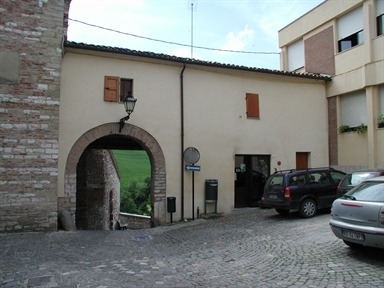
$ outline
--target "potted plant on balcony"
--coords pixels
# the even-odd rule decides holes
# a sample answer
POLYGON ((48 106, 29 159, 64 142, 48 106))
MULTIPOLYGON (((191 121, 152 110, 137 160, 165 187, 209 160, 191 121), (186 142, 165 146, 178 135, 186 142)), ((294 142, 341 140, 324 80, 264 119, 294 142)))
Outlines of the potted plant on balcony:
POLYGON ((350 132, 351 130, 350 126, 346 125, 341 125, 338 129, 338 130, 340 134, 343 133, 350 132))
POLYGON ((362 123, 362 124, 356 127, 356 130, 358 134, 364 134, 366 133, 368 128, 367 125, 362 123))
POLYGON ((384 128, 384 114, 380 114, 378 117, 378 128, 384 128))

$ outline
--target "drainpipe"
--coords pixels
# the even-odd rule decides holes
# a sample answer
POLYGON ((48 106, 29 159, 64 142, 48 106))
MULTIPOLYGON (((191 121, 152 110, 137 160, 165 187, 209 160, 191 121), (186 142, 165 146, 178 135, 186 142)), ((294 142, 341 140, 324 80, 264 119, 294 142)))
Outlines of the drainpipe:
POLYGON ((180 94, 181 114, 181 220, 184 221, 184 95, 183 78, 183 74, 186 67, 186 63, 183 63, 183 68, 180 74, 180 87, 181 89, 180 94))

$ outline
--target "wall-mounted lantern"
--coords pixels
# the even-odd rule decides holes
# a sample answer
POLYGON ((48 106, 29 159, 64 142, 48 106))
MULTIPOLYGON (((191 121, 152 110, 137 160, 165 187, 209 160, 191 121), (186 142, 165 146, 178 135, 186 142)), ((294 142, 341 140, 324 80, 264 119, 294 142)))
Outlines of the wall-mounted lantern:
POLYGON ((123 102, 125 109, 128 115, 120 119, 119 126, 119 132, 120 134, 123 127, 124 127, 125 121, 127 121, 130 117, 130 115, 133 111, 134 110, 137 99, 134 98, 130 96, 126 98, 125 99, 123 102))

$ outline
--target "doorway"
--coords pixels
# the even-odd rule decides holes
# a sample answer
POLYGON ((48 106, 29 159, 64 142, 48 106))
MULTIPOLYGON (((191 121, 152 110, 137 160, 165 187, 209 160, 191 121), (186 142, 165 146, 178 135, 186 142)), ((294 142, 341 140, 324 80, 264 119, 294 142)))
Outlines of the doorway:
POLYGON ((270 173, 270 155, 235 155, 235 208, 248 207, 258 207, 258 201, 261 200, 266 179, 267 179, 270 173))
POLYGON ((304 169, 308 168, 308 152, 296 152, 296 169, 304 169))

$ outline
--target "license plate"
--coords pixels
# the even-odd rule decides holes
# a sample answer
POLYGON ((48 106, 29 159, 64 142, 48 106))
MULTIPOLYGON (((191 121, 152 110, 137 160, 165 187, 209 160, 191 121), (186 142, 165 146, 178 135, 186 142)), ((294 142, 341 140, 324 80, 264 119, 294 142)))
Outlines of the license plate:
POLYGON ((272 199, 277 199, 277 195, 269 195, 269 198, 272 199))
POLYGON ((342 235, 347 238, 353 239, 355 240, 364 241, 364 236, 363 234, 350 231, 342 231, 342 235))

